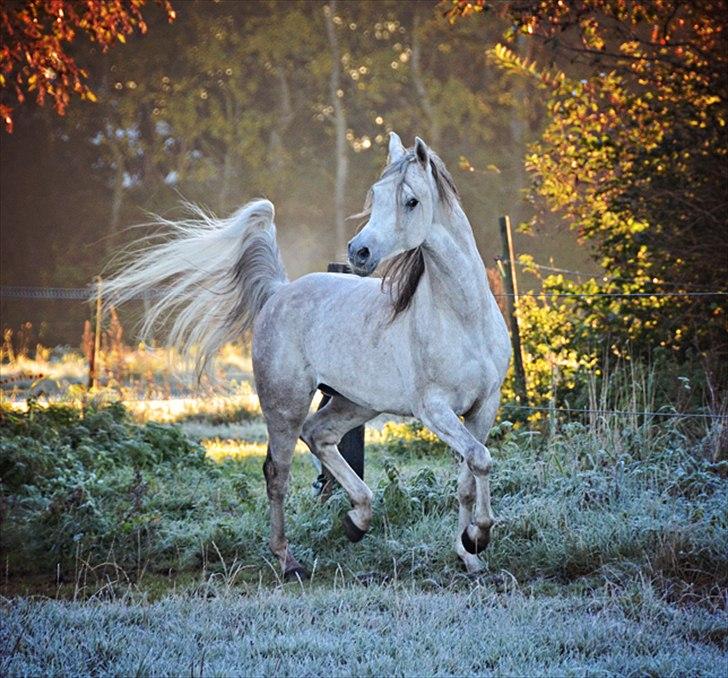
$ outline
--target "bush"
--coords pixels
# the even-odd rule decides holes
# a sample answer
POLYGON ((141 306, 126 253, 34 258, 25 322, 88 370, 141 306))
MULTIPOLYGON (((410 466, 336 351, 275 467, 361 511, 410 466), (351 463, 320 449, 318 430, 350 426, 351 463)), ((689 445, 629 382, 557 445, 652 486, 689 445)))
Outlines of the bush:
MULTIPOLYGON (((155 567, 176 567, 191 561, 179 538, 170 539, 170 534, 180 530, 178 522, 196 522, 202 514, 239 499, 239 486, 232 480, 220 489, 221 468, 206 459, 203 447, 189 441, 177 427, 148 423, 142 426, 132 424, 122 405, 112 404, 86 410, 64 406, 38 407, 31 402, 27 412, 20 413, 3 410, 0 425, 0 485, 7 513, 2 539, 14 567, 30 571, 52 571, 58 563, 67 569, 80 557, 97 564, 113 558, 115 566, 138 569, 153 560, 155 567)), ((185 547, 199 549, 198 531, 187 526, 185 547)))
MULTIPOLYGON (((142 577, 147 573, 180 576, 239 573, 243 581, 277 581, 278 569, 267 548, 268 512, 260 457, 213 464, 173 426, 133 425, 119 405, 84 411, 70 408, 31 409, 23 414, 4 412, 0 430, 3 525, 1 546, 13 578, 35 573, 77 582, 81 575, 142 577)), ((496 524, 486 558, 490 572, 508 571, 515 579, 539 587, 563 583, 588 586, 624 580, 637 573, 681 596, 728 586, 728 465, 711 462, 681 431, 679 423, 603 417, 591 424, 556 420, 547 434, 502 422, 494 429, 490 444, 495 463, 491 483, 496 524)), ((466 583, 452 547, 457 532, 456 463, 440 442, 426 442, 430 434, 418 427, 397 425, 386 429, 385 442, 368 447, 367 479, 374 492, 371 532, 357 545, 348 543, 340 523, 350 502, 340 489, 324 505, 310 494, 311 467, 304 455, 294 455, 291 489, 286 505, 287 531, 294 554, 321 579, 364 572, 379 578, 415 577, 438 587, 466 583)))

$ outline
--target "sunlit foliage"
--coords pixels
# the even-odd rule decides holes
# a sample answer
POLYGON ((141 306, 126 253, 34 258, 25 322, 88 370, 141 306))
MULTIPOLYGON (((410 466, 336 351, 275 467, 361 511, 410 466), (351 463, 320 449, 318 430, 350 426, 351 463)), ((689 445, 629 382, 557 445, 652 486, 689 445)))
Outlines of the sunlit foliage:
POLYGON ((452 2, 450 17, 473 14, 506 16, 512 24, 500 45, 490 51, 491 59, 544 93, 548 121, 540 140, 532 146, 525 160, 533 181, 529 194, 536 210, 532 226, 548 220, 550 212, 555 212, 588 243, 607 276, 580 284, 560 276, 548 276, 542 283, 546 294, 586 293, 593 296, 552 298, 540 305, 525 301, 521 307, 527 325, 542 328, 543 341, 527 341, 537 357, 560 353, 563 365, 588 357, 587 363, 606 352, 644 356, 660 346, 682 355, 690 351, 726 353, 726 297, 685 297, 685 293, 725 291, 725 263, 728 259, 725 182, 728 151, 725 102, 728 95, 728 61, 725 34, 726 4, 720 0, 703 2, 591 0, 587 2, 452 2), (508 45, 516 35, 528 35, 542 46, 539 61, 524 59, 508 45))

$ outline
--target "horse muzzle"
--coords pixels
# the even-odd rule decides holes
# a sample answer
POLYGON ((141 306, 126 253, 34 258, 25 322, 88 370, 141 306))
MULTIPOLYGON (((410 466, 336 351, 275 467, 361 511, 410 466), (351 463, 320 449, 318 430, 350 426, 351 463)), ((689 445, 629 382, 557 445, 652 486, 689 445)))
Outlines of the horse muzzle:
POLYGON ((377 267, 379 260, 368 247, 360 244, 356 242, 357 237, 348 244, 348 260, 353 272, 362 277, 369 276, 377 267))

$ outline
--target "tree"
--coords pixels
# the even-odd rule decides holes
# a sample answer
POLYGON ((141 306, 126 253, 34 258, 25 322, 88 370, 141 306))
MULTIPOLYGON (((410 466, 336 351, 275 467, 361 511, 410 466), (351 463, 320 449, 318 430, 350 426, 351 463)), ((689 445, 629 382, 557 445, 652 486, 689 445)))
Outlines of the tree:
POLYGON ((613 352, 646 354, 660 345, 684 355, 687 350, 728 352, 725 296, 685 297, 682 293, 725 291, 725 263, 728 259, 728 215, 726 194, 728 59, 724 29, 728 9, 724 0, 703 0, 689 3, 676 0, 585 0, 578 2, 494 2, 453 0, 450 18, 477 13, 506 16, 511 23, 503 44, 491 51, 491 57, 507 71, 529 79, 546 94, 548 122, 540 140, 530 150, 525 162, 533 180, 531 195, 536 212, 535 223, 555 211, 587 242, 607 274, 604 280, 579 286, 555 276, 544 281, 548 291, 607 293, 615 297, 589 297, 568 302, 568 311, 583 316, 594 340, 599 333, 613 352), (540 41, 548 48, 550 65, 519 58, 507 45, 518 34, 540 41), (625 298, 627 292, 648 296, 625 298), (676 293, 674 297, 648 295, 676 293))
MULTIPOLYGON (((8 132, 13 130, 13 101, 21 105, 29 94, 35 93, 36 102, 41 105, 49 98, 58 114, 63 115, 73 93, 88 101, 96 101, 96 96, 86 82, 88 75, 87 70, 79 66, 69 50, 78 33, 84 33, 105 52, 116 41, 124 43, 127 36, 137 30, 144 34, 148 30, 141 10, 147 0, 90 0, 80 3, 69 0, 18 0, 0 4, 0 115, 8 132)), ((164 9, 169 21, 174 21, 175 13, 169 0, 156 0, 164 9)))
MULTIPOLYGON (((497 242, 497 216, 519 198, 518 151, 514 152, 512 119, 525 108, 515 95, 527 87, 509 87, 509 75, 487 61, 484 46, 498 39, 508 24, 500 20, 487 25, 467 21, 452 27, 432 3, 385 0, 374 3, 339 3, 331 17, 338 46, 338 58, 333 58, 324 11, 330 2, 293 3, 257 0, 253 2, 175 2, 179 15, 171 27, 164 12, 151 5, 145 15, 153 41, 134 32, 125 48, 104 52, 89 40, 75 40, 72 51, 78 63, 88 64, 88 86, 98 95, 98 102, 78 101, 61 118, 48 108, 32 107, 16 119, 16 130, 3 143, 3 267, 3 284, 83 284, 101 271, 109 256, 141 233, 126 227, 147 220, 149 212, 179 217, 180 195, 222 216, 251 198, 262 195, 274 201, 283 254, 291 277, 321 269, 342 250, 335 244, 337 129, 331 89, 332 65, 340 64, 338 88, 345 121, 343 148, 348 161, 348 176, 339 214, 359 212, 366 191, 383 167, 389 130, 394 129, 411 142, 416 134, 431 142, 454 173, 483 254, 489 261, 497 242)), ((537 249, 552 242, 533 240, 537 260, 548 257, 537 249)), ((342 243, 352 236, 356 225, 348 220, 342 243)), ((534 135, 530 126, 517 143, 524 144, 534 135)))
POLYGON ((341 52, 336 27, 335 20, 340 18, 336 16, 337 6, 336 0, 330 0, 329 4, 325 5, 323 9, 331 55, 331 73, 329 83, 330 99, 334 114, 334 121, 336 133, 336 152, 335 213, 336 253, 339 257, 344 255, 346 248, 345 201, 348 173, 348 151, 346 139, 347 124, 345 107, 341 100, 345 94, 341 87, 341 52))

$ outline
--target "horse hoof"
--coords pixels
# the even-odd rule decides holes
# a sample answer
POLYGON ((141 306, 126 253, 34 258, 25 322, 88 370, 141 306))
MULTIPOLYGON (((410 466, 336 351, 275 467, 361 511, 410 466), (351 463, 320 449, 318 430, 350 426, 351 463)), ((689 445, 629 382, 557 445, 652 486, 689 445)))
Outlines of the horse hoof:
POLYGON ((303 581, 308 579, 309 575, 305 568, 300 565, 297 565, 286 570, 283 575, 284 581, 294 581, 298 580, 303 581))
POLYGON ((468 535, 468 530, 466 527, 461 536, 461 541, 464 548, 468 553, 475 555, 483 551, 488 546, 489 540, 489 532, 487 532, 483 538, 474 542, 468 535))
POLYGON ((346 514, 343 519, 343 525, 347 538, 353 543, 359 542, 367 532, 356 526, 348 514, 346 514))

